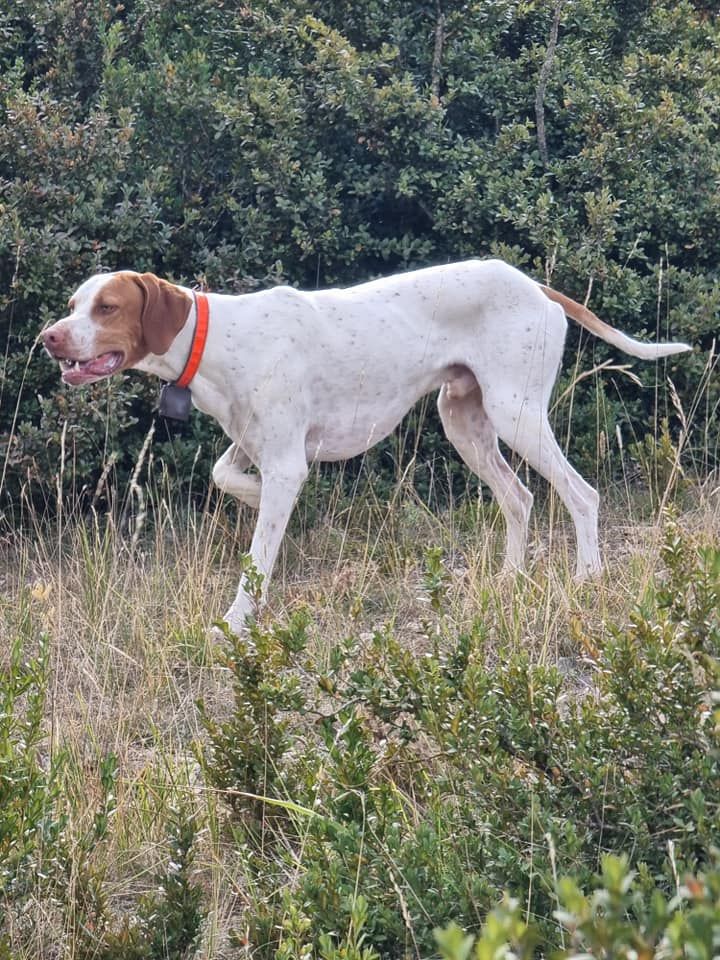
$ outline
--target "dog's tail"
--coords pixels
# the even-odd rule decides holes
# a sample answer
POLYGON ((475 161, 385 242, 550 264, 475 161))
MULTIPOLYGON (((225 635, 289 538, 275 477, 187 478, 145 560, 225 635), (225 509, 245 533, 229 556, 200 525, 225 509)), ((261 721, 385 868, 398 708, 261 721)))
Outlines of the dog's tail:
POLYGON ((688 351, 692 349, 688 344, 676 342, 651 344, 642 342, 629 337, 603 321, 587 308, 561 293, 541 284, 541 289, 549 299, 559 304, 567 315, 593 334, 630 355, 643 359, 651 360, 688 351))

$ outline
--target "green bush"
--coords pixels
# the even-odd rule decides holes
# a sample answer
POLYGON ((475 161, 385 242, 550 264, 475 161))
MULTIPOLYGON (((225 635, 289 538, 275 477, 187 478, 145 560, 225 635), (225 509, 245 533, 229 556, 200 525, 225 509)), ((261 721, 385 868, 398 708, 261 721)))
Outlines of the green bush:
MULTIPOLYGON (((156 385, 133 375, 71 395, 33 342, 42 324, 59 315, 76 284, 97 269, 130 267, 153 270, 170 279, 239 292, 285 280, 307 287, 352 282, 400 269, 469 256, 500 255, 581 299, 592 284, 591 306, 610 322, 641 336, 673 336, 709 349, 716 332, 718 223, 718 155, 714 127, 718 106, 717 18, 689 0, 638 6, 609 0, 567 0, 543 98, 546 143, 538 142, 536 100, 555 4, 447 0, 417 4, 402 0, 364 3, 264 0, 240 6, 209 0, 161 5, 145 0, 111 6, 99 0, 30 0, 0 13, 0 339, 3 343, 0 412, 3 493, 16 508, 22 491, 42 500, 60 473, 68 487, 90 494, 111 457, 121 481, 132 471, 150 423, 156 385)), ((562 436, 572 414, 571 454, 585 473, 598 470, 598 434, 612 445, 618 426, 629 441, 657 435, 658 418, 668 416, 675 436, 676 412, 657 383, 671 376, 689 418, 688 448, 701 471, 717 463, 717 379, 705 377, 702 354, 636 368, 643 386, 599 372, 556 411, 562 436)), ((194 420, 171 442, 159 443, 156 454, 179 476, 196 455, 207 469, 218 437, 194 420)), ((427 463, 449 451, 433 414, 418 447, 417 484, 428 494, 427 463)), ((368 458, 383 480, 397 472, 391 443, 368 458)), ((610 356, 604 345, 592 344, 594 361, 610 356)))
POLYGON ((167 833, 167 864, 155 877, 156 884, 153 893, 141 897, 131 910, 115 911, 109 905, 102 879, 85 868, 65 908, 73 922, 73 955, 83 960, 185 960, 195 955, 205 914, 202 888, 192 877, 194 855, 193 850, 196 829, 194 819, 184 810, 173 810, 169 819, 167 833))
MULTIPOLYGON (((452 923, 474 930, 507 890, 547 949, 561 948, 565 935, 557 914, 559 895, 577 912, 582 901, 570 891, 590 888, 603 856, 624 857, 639 901, 650 904, 675 895, 679 877, 709 870, 720 829, 720 725, 717 713, 718 665, 720 654, 720 552, 683 541, 669 520, 665 546, 666 578, 626 625, 604 641, 584 637, 590 692, 581 696, 556 669, 532 664, 525 655, 497 648, 482 621, 460 638, 446 635, 442 615, 442 585, 436 552, 430 550, 425 585, 434 608, 421 651, 407 649, 388 629, 363 642, 352 637, 334 647, 321 667, 311 656, 310 621, 300 612, 284 628, 252 629, 250 640, 230 639, 236 711, 222 726, 205 719, 212 743, 205 756, 206 776, 226 791, 233 814, 233 831, 260 894, 245 918, 257 956, 285 956, 301 942, 325 957, 330 933, 337 948, 353 933, 382 957, 404 956, 409 948, 430 955, 434 929, 452 923), (576 887, 558 885, 559 876, 571 876, 576 887), (362 896, 362 923, 352 916, 362 896)), ((607 859, 606 888, 621 869, 607 859)))
POLYGON ((9 662, 0 672, 0 916, 5 902, 24 899, 35 886, 38 876, 54 873, 58 857, 64 846, 65 816, 59 801, 61 793, 60 774, 63 762, 62 754, 47 756, 47 735, 44 724, 48 679, 48 647, 46 638, 41 637, 36 655, 26 657, 24 636, 28 625, 25 617, 18 627, 18 636, 9 653, 9 662))
MULTIPOLYGON (((625 960, 641 957, 674 960, 690 957, 712 960, 720 947, 720 872, 716 867, 697 877, 687 877, 671 898, 658 889, 644 890, 628 867, 626 858, 607 855, 602 858, 602 872, 596 879, 592 895, 584 894, 573 879, 562 878, 556 888, 558 906, 555 915, 562 932, 563 947, 551 955, 559 960, 610 957, 625 960)), ((436 932, 442 960, 508 960, 534 957, 539 933, 515 901, 506 899, 487 919, 477 940, 454 925, 436 932)))
MULTIPOLYGON (((192 876, 196 825, 186 810, 172 810, 167 823, 167 865, 157 872, 155 890, 119 911, 109 903, 103 874, 95 865, 97 847, 107 838, 115 808, 116 759, 111 755, 101 761, 99 773, 101 793, 90 827, 81 829, 74 823, 72 799, 67 788, 65 751, 49 742, 46 715, 49 675, 48 643, 43 635, 35 643, 29 602, 18 613, 17 638, 0 673, 0 956, 9 958, 10 929, 15 944, 37 905, 64 918, 60 925, 75 957, 99 960, 182 960, 193 955, 205 914, 202 889, 192 876)), ((27 931, 31 943, 37 931, 27 931)))

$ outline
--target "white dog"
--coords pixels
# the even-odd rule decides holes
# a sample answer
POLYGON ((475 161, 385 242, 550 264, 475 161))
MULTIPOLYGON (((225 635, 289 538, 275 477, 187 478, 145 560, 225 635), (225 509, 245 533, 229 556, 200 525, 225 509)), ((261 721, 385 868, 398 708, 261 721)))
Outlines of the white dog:
MULTIPOLYGON (((305 292, 284 286, 246 295, 201 295, 146 274, 123 272, 92 276, 70 299, 71 314, 43 331, 44 346, 60 363, 64 382, 78 386, 132 367, 191 388, 193 405, 216 418, 233 443, 212 470, 216 485, 259 511, 250 557, 267 586, 291 511, 312 462, 341 460, 361 453, 389 434, 420 397, 439 388, 439 412, 446 434, 466 463, 494 493, 506 522, 505 568, 523 568, 532 496, 498 450, 498 436, 554 486, 574 521, 577 538, 577 577, 583 578, 600 570, 597 528, 598 494, 570 467, 551 430, 547 417, 548 403, 562 357, 568 315, 601 338, 635 357, 654 359, 691 349, 683 343, 648 345, 625 336, 564 295, 540 285, 503 262, 473 260, 392 276, 345 289, 305 292)), ((231 629, 240 630, 254 609, 243 577, 226 618, 231 629)))

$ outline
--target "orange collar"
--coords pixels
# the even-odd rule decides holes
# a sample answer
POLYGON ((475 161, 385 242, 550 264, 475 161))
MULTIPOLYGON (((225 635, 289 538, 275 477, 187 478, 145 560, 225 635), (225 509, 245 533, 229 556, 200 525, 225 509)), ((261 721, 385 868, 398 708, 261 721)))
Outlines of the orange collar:
POLYGON ((194 292, 196 311, 196 321, 194 335, 189 356, 184 369, 175 382, 176 386, 183 388, 188 386, 196 374, 202 358, 207 338, 209 322, 209 306, 207 296, 199 292, 194 292))

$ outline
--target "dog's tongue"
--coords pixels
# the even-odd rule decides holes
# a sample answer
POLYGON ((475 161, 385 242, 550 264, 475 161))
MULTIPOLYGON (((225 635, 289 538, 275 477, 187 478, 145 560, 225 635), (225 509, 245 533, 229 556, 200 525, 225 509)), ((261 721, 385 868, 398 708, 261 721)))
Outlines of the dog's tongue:
POLYGON ((79 362, 63 371, 62 378, 67 384, 78 385, 90 382, 110 375, 115 372, 122 360, 122 353, 112 351, 91 360, 79 362))

